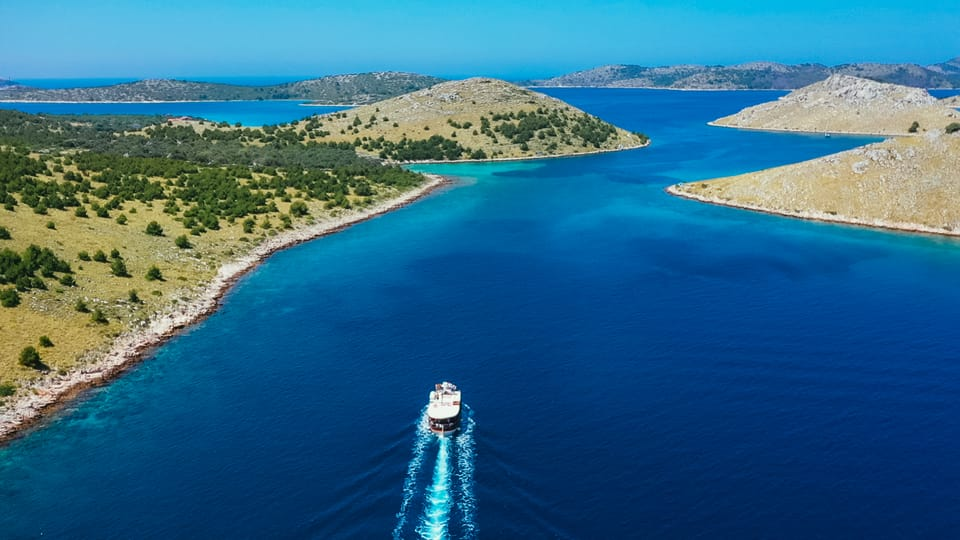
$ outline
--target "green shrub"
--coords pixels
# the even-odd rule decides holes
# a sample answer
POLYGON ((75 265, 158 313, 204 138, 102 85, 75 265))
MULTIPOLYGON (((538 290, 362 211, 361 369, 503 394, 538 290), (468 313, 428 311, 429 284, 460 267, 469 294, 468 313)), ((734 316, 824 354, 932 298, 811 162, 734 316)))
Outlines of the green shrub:
POLYGON ((155 280, 163 281, 163 277, 161 271, 156 265, 152 265, 148 270, 146 274, 146 279, 149 281, 157 281, 155 280))
POLYGON ((39 339, 39 344, 41 347, 45 347, 47 348, 55 346, 48 336, 44 335, 42 335, 39 339))
POLYGON ((947 134, 951 134, 960 131, 960 123, 954 122, 946 126, 945 130, 947 134))
POLYGON ((46 224, 46 228, 52 230, 56 230, 56 226, 55 222, 51 221, 48 221, 46 224))
POLYGON ((79 251, 78 256, 79 260, 84 261, 90 261, 91 259, 90 255, 85 251, 79 251))
POLYGON ((917 133, 918 129, 919 129, 920 125, 918 121, 914 121, 911 125, 908 130, 909 133, 917 133))
POLYGON ((122 257, 118 249, 114 248, 111 250, 110 257, 112 259, 122 259, 122 257))
POLYGON ((131 277, 122 258, 114 258, 111 264, 111 272, 114 276, 121 277, 131 277))
POLYGON ((252 218, 246 218, 242 224, 244 234, 250 234, 254 231, 255 222, 252 218))
POLYGON ((192 248, 192 244, 189 241, 186 235, 181 235, 176 237, 175 244, 178 248, 183 249, 188 249, 192 248))
POLYGON ((85 301, 81 299, 78 299, 75 305, 75 310, 82 313, 88 313, 89 309, 85 301))
POLYGON ((116 219, 116 223, 123 225, 127 224, 128 220, 127 216, 124 214, 120 214, 116 219))
POLYGON ((153 236, 163 236, 163 228, 159 223, 155 221, 151 221, 147 226, 145 230, 146 234, 153 236))
POLYGON ((10 308, 18 306, 20 302, 19 294, 15 288, 9 288, 0 290, 0 306, 10 308))
POLYGON ((107 257, 105 253, 101 250, 98 249, 93 256, 94 261, 103 263, 107 262, 107 257))
POLYGON ((99 308, 95 308, 91 316, 91 321, 97 324, 104 324, 102 325, 108 324, 108 320, 104 313, 99 308))
POLYGON ((6 240, 11 239, 11 235, 8 229, 2 226, 0 226, 0 240, 6 240))
POLYGON ((302 201, 296 201, 291 204, 289 212, 291 216, 298 217, 302 217, 308 215, 309 211, 307 205, 302 201))
POLYGON ((15 386, 9 383, 0 383, 0 398, 4 397, 8 397, 14 395, 16 388, 15 386))
POLYGON ((70 287, 76 286, 75 278, 71 275, 68 274, 63 276, 59 279, 59 284, 70 287))
POLYGON ((83 206, 79 206, 75 209, 74 213, 75 217, 82 218, 87 218, 88 214, 86 208, 83 206))
POLYGON ((142 302, 142 301, 139 297, 137 291, 133 289, 129 291, 128 295, 128 299, 131 303, 138 304, 142 302))
POLYGON ((19 358, 19 364, 22 366, 38 370, 45 370, 49 368, 42 362, 39 352, 32 346, 27 346, 21 352, 19 358))

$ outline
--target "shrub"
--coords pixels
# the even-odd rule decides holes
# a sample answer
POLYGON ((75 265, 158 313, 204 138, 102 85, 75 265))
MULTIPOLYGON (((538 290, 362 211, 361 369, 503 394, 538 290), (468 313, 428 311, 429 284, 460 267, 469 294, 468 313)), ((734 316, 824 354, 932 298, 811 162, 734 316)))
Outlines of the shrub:
POLYGON ((39 352, 32 346, 27 346, 21 352, 19 358, 19 364, 22 366, 38 370, 46 370, 47 366, 42 361, 39 352))
POLYGON ((90 261, 91 259, 90 255, 85 251, 80 251, 78 254, 78 259, 82 261, 90 261))
POLYGON ((89 309, 86 303, 86 302, 81 299, 78 299, 75 305, 75 310, 82 313, 88 313, 89 309))
POLYGON ((309 211, 306 204, 302 201, 296 201, 291 204, 289 212, 292 216, 298 217, 302 217, 308 215, 309 211))
POLYGON ((189 241, 186 235, 181 235, 176 237, 175 244, 178 248, 183 249, 189 249, 193 246, 189 241))
POLYGON ((59 284, 70 287, 76 286, 76 282, 73 276, 68 274, 63 276, 59 279, 59 284))
POLYGON ((110 217, 109 213, 109 209, 105 206, 101 206, 96 209, 96 215, 101 218, 108 218, 110 217))
POLYGON ((101 250, 98 249, 93 256, 94 261, 103 263, 107 262, 107 257, 105 253, 101 250))
POLYGON ((95 308, 91 316, 91 321, 97 324, 104 324, 102 325, 108 324, 108 320, 104 313, 98 308, 95 308))
POLYGON ((46 228, 51 230, 55 230, 56 229, 56 225, 55 222, 51 221, 48 221, 46 224, 46 228))
POLYGON ((914 121, 911 125, 908 130, 909 133, 915 133, 919 130, 920 125, 918 121, 914 121))
POLYGON ((116 223, 123 225, 127 224, 128 220, 127 216, 124 214, 120 214, 116 219, 116 223))
POLYGON ((947 134, 951 134, 960 131, 960 123, 954 122, 946 126, 945 130, 947 134))
POLYGON ((0 226, 0 239, 5 240, 11 239, 11 235, 9 231, 9 230, 2 226, 0 226))
POLYGON ((129 291, 128 295, 128 299, 131 303, 138 304, 142 302, 142 301, 139 297, 137 291, 133 289, 129 291))
POLYGON ((11 308, 19 305, 20 301, 19 293, 17 292, 16 288, 10 288, 6 289, 0 290, 0 304, 3 307, 11 308))
POLYGON ((151 221, 147 226, 145 230, 146 234, 153 236, 163 236, 163 228, 159 223, 155 221, 151 221))
POLYGON ((55 346, 48 336, 44 335, 42 335, 39 339, 39 344, 41 347, 45 347, 47 348, 55 346))
POLYGON ((252 218, 248 218, 243 221, 242 225, 243 229, 243 233, 250 234, 254 231, 255 222, 252 218))
POLYGON ((14 385, 7 383, 0 383, 0 397, 8 397, 14 395, 16 388, 14 385))
POLYGON ((83 206, 79 206, 74 210, 74 215, 79 218, 87 218, 88 214, 86 208, 83 206))
POLYGON ((122 258, 117 258, 112 261, 111 266, 111 272, 114 276, 121 277, 130 277, 124 262, 122 258))
POLYGON ((122 259, 122 257, 118 249, 114 248, 111 250, 110 257, 112 259, 122 259))
POLYGON ((161 271, 156 265, 152 265, 148 270, 146 274, 146 279, 149 281, 154 281, 158 280, 162 282, 163 278, 161 271))

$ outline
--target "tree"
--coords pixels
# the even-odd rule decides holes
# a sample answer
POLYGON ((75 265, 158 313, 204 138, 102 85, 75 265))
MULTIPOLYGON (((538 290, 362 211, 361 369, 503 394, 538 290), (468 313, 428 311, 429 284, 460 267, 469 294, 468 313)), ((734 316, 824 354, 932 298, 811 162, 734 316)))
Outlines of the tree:
POLYGON ((42 347, 47 347, 45 348, 53 347, 54 345, 50 338, 46 335, 42 335, 39 339, 39 345, 42 347))
POLYGON ((137 291, 133 289, 129 291, 128 296, 128 300, 132 303, 136 304, 140 304, 142 301, 139 297, 137 291))
POLYGON ((118 249, 114 248, 111 250, 110 257, 112 259, 122 259, 122 257, 118 249))
POLYGON ((0 226, 0 239, 4 240, 8 240, 11 239, 11 235, 9 231, 6 227, 0 226))
POLYGON ((47 366, 42 361, 39 352, 32 346, 27 346, 21 352, 19 358, 19 364, 22 366, 38 370, 46 370, 47 366))
POLYGON ((93 256, 93 261, 100 262, 104 263, 107 262, 107 257, 103 250, 98 249, 93 256))
POLYGON ((146 279, 149 281, 163 281, 163 277, 161 271, 156 265, 152 265, 148 270, 146 274, 146 279))
POLYGON ((128 220, 127 216, 124 214, 120 214, 116 219, 116 223, 123 225, 127 224, 128 220))
POLYGON ((156 236, 163 236, 163 228, 159 223, 155 221, 151 221, 147 226, 145 231, 147 235, 156 236))
POLYGON ((291 204, 289 212, 292 216, 297 217, 302 217, 308 215, 309 211, 306 204, 302 201, 296 201, 291 204))
POLYGON ((78 258, 82 261, 89 261, 92 259, 91 258, 87 251, 82 251, 78 252, 78 258))
POLYGON ((188 249, 192 248, 192 244, 189 241, 186 235, 181 235, 176 237, 175 244, 178 248, 183 249, 188 249))

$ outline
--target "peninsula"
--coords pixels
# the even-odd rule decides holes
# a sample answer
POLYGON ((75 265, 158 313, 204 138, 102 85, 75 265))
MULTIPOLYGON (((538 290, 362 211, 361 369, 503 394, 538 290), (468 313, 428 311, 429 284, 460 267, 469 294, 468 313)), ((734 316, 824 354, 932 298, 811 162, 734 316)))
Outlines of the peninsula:
POLYGON ((557 99, 497 79, 473 78, 466 80, 445 82, 426 89, 348 111, 319 116, 298 123, 294 129, 309 141, 332 141, 352 144, 360 153, 392 161, 443 161, 528 158, 571 155, 642 147, 648 143, 647 136, 618 128, 557 99))
POLYGON ((824 81, 794 92, 775 102, 758 105, 717 121, 713 125, 775 130, 860 133, 904 136, 810 161, 727 178, 679 184, 666 188, 671 194, 704 202, 800 218, 907 231, 960 236, 960 121, 960 115, 922 90, 836 75, 824 81))
POLYGON ((320 104, 338 105, 343 104, 366 104, 431 86, 443 80, 438 78, 419 74, 394 72, 375 72, 369 73, 337 75, 267 86, 248 86, 164 79, 153 79, 106 86, 57 89, 45 89, 21 85, 11 81, 0 81, 0 101, 55 102, 139 102, 269 100, 308 100, 320 104))
POLYGON ((960 57, 937 64, 923 66, 912 64, 857 63, 832 66, 811 63, 792 65, 770 62, 753 62, 728 66, 682 65, 655 67, 632 65, 607 65, 546 79, 527 81, 523 84, 531 86, 560 87, 653 88, 676 89, 721 90, 744 89, 768 90, 773 89, 787 90, 800 88, 837 74, 854 76, 884 82, 921 88, 960 88, 960 57))
POLYGON ((794 91, 778 100, 747 108, 733 115, 714 120, 711 125, 759 130, 884 135, 909 135, 935 129, 944 129, 947 125, 960 119, 960 113, 933 97, 925 90, 890 84, 844 75, 833 75, 825 80, 794 91))
POLYGON ((80 389, 109 380, 159 342, 216 309, 220 296, 238 276, 276 250, 329 233, 411 202, 444 184, 443 178, 410 172, 390 162, 416 157, 446 159, 555 156, 642 146, 647 138, 620 129, 561 102, 499 81, 472 79, 347 111, 280 126, 244 128, 200 120, 137 116, 52 116, 0 110, 0 329, 0 441, 11 436, 80 389), (478 141, 462 147, 458 140, 478 141))

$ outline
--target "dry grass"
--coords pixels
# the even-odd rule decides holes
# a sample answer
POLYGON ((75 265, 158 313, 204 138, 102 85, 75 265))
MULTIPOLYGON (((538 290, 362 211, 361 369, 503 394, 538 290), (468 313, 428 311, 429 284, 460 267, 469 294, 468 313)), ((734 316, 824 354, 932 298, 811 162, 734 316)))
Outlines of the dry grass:
MULTIPOLYGON (((17 365, 20 351, 29 344, 37 348, 44 363, 54 370, 68 370, 77 366, 88 351, 106 347, 115 336, 171 305, 189 298, 214 276, 221 264, 242 254, 282 226, 279 215, 288 213, 290 204, 276 199, 279 212, 255 216, 258 225, 252 234, 244 234, 241 221, 231 224, 221 219, 221 229, 209 231, 200 236, 192 236, 175 217, 162 211, 163 203, 126 202, 120 210, 111 210, 109 218, 99 218, 88 208, 89 218, 75 217, 72 207, 64 211, 50 209, 47 215, 38 215, 22 203, 13 212, 0 209, 0 224, 10 231, 12 239, 0 241, 0 247, 21 251, 31 244, 49 248, 73 266, 77 287, 62 286, 54 279, 46 279, 48 290, 33 290, 21 294, 21 304, 14 308, 0 308, 0 384, 39 377, 40 372, 17 365), (112 276, 109 260, 111 249, 119 250, 131 277, 112 276), (74 308, 80 299, 92 309, 100 308, 110 322, 104 325, 92 322, 90 313, 80 313, 74 308), (83 250, 92 256, 99 249, 108 255, 108 262, 82 261, 77 256, 83 250), (164 228, 164 237, 150 236, 144 232, 150 221, 157 221, 164 228), (163 275, 164 281, 148 281, 145 276, 151 265, 158 265, 163 275), (174 238, 185 233, 193 247, 183 250, 175 246, 174 238), (55 343, 52 348, 39 347, 38 338, 47 335, 55 343), (130 290, 136 290, 142 304, 129 301, 130 290), (259 226, 268 218, 274 227, 268 231, 259 226), (121 213, 127 217, 126 225, 117 224, 116 219, 121 213), (48 229, 47 222, 53 222, 55 229, 48 229)), ((294 225, 331 215, 335 210, 326 210, 320 201, 305 201, 311 211, 307 217, 293 220, 294 225)), ((397 191, 382 189, 371 202, 395 195, 397 191)), ((351 197, 353 204, 360 204, 359 198, 351 197)), ((62 173, 53 177, 62 180, 62 173)))

